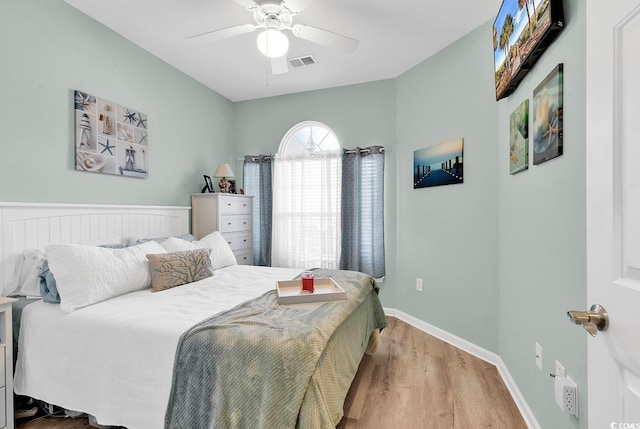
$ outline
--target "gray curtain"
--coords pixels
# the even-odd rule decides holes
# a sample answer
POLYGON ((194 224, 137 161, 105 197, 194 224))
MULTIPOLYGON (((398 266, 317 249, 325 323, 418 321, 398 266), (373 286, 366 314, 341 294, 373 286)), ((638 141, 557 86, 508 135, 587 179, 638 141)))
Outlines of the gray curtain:
POLYGON ((360 271, 379 279, 385 275, 384 226, 384 148, 380 146, 373 146, 364 149, 358 148, 350 150, 344 150, 342 159, 341 228, 342 240, 340 269, 360 271))
POLYGON ((244 160, 243 173, 243 181, 245 194, 254 196, 253 203, 253 255, 254 265, 263 266, 271 266, 272 211, 273 195, 272 185, 273 169, 273 160, 271 155, 258 155, 260 156, 247 155, 244 160))

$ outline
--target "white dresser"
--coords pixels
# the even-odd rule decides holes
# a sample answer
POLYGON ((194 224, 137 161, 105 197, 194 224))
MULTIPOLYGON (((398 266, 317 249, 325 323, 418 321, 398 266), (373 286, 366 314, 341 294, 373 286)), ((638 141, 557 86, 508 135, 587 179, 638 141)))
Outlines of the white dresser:
POLYGON ((236 257, 238 264, 247 265, 253 265, 252 243, 253 231, 253 196, 221 193, 202 193, 200 194, 192 194, 192 233, 198 240, 215 230, 219 231, 228 242, 236 257))
POLYGON ((5 429, 14 429, 13 391, 13 348, 12 325, 12 302, 17 301, 14 298, 0 297, 0 428, 5 429))

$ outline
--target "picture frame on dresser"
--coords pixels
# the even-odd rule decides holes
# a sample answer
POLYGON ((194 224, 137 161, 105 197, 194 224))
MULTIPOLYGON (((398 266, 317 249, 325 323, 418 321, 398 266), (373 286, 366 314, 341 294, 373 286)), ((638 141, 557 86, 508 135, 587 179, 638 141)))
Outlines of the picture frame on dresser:
POLYGON ((202 188, 201 193, 209 192, 210 193, 215 193, 212 181, 210 176, 206 175, 203 175, 205 182, 205 186, 202 188))
POLYGON ((239 194, 219 193, 192 194, 192 233, 198 240, 214 231, 219 231, 228 243, 236 258, 237 263, 241 265, 253 265, 253 196, 239 194))
POLYGON ((236 188, 236 181, 234 180, 228 180, 229 185, 228 186, 228 193, 232 194, 236 194, 237 193, 236 188))

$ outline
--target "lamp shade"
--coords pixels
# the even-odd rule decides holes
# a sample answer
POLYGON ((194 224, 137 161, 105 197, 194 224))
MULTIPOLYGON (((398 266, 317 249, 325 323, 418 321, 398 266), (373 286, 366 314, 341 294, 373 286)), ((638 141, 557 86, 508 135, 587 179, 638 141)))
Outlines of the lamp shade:
POLYGON ((277 58, 281 57, 287 53, 289 45, 289 40, 279 29, 267 29, 258 35, 257 42, 259 51, 264 55, 270 58, 277 58))
POLYGON ((228 178, 234 178, 235 176, 229 164, 227 163, 221 163, 214 174, 214 177, 221 178, 223 177, 228 178))

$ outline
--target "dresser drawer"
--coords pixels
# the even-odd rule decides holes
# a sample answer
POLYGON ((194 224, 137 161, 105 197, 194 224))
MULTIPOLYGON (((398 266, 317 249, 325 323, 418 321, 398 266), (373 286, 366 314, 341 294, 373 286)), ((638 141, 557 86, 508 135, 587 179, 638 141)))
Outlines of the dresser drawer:
POLYGON ((221 218, 219 229, 220 233, 239 231, 250 231, 252 228, 251 220, 251 216, 237 215, 232 216, 221 216, 220 220, 221 218))
POLYGON ((251 214, 252 210, 251 200, 247 198, 242 198, 227 196, 228 197, 220 197, 219 203, 220 205, 219 209, 221 215, 232 214, 251 214))
POLYGON ((241 249, 243 250, 238 250, 233 252, 236 257, 236 260, 239 265, 253 265, 252 249, 241 249))
POLYGON ((233 232, 231 233, 224 233, 223 236, 229 245, 232 250, 247 249, 247 248, 252 249, 252 236, 251 232, 233 232))

